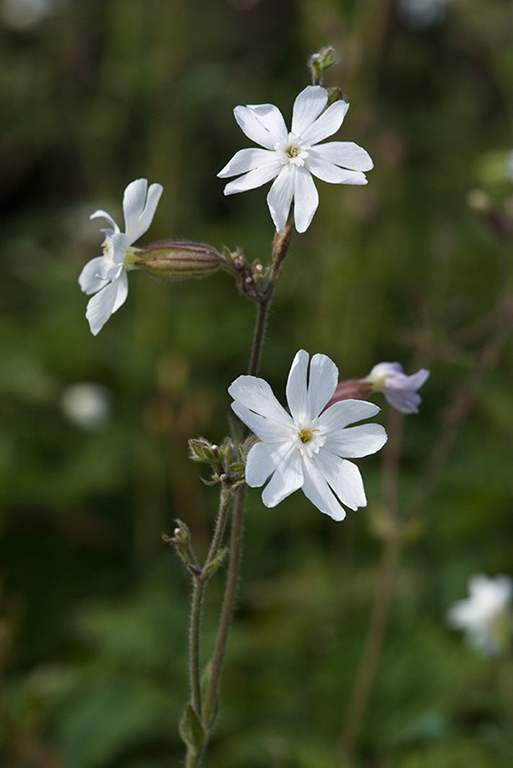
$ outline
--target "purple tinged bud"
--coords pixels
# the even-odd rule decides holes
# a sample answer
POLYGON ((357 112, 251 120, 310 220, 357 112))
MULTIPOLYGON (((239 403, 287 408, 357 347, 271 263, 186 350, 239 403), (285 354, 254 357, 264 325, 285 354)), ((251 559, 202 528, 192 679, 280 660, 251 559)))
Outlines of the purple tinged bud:
POLYGON ((429 370, 423 368, 411 375, 406 375, 400 363, 382 362, 373 367, 369 375, 362 380, 371 383, 371 392, 382 392, 387 402, 398 411, 406 414, 417 413, 421 398, 417 391, 425 382, 430 374, 429 370))

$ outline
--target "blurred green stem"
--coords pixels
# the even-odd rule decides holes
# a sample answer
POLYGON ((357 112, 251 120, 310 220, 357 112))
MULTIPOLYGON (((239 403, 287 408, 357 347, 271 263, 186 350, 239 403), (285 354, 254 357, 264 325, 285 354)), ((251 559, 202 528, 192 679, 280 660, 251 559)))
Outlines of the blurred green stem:
POLYGON ((404 419, 404 415, 392 409, 389 413, 387 428, 389 439, 383 457, 382 490, 388 525, 384 535, 381 559, 376 579, 376 587, 373 607, 363 654, 347 711, 347 716, 342 731, 339 749, 338 768, 349 768, 353 763, 354 755, 374 681, 378 668, 394 594, 403 539, 401 535, 401 527, 398 515, 398 490, 401 448, 404 419))

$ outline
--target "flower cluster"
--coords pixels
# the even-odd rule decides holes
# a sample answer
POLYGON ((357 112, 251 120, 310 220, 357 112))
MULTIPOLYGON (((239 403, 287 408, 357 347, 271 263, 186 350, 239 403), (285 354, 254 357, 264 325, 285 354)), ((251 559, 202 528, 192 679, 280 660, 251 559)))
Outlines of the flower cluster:
POLYGON ((294 358, 287 381, 286 394, 289 412, 282 407, 265 380, 252 376, 241 376, 233 382, 228 391, 233 398, 232 409, 260 440, 249 450, 246 468, 246 483, 252 487, 262 486, 270 478, 262 494, 264 505, 273 507, 299 488, 319 510, 336 520, 342 520, 346 514, 342 504, 354 510, 367 504, 360 471, 348 458, 362 457, 377 452, 387 440, 385 429, 379 424, 349 425, 375 415, 380 409, 374 404, 357 400, 344 400, 326 408, 337 386, 338 370, 334 362, 324 354, 313 355, 308 376, 309 354, 301 349, 294 358))
POLYGON ((299 94, 294 103, 291 128, 289 133, 282 115, 276 106, 269 104, 239 106, 234 109, 235 119, 244 133, 262 148, 250 148, 239 150, 218 175, 222 178, 240 176, 236 180, 228 182, 223 193, 228 195, 256 188, 274 179, 266 200, 277 232, 284 230, 293 201, 295 226, 298 232, 304 232, 309 226, 319 203, 319 199, 312 175, 324 181, 339 184, 367 184, 364 172, 373 169, 373 162, 366 151, 353 142, 339 142, 319 143, 339 130, 349 106, 347 102, 339 100, 328 106, 329 91, 320 86, 308 86, 299 94))
POLYGON ((512 599, 513 595, 513 581, 509 576, 501 575, 491 578, 481 574, 476 574, 469 579, 469 598, 455 603, 447 612, 447 623, 451 628, 463 630, 466 634, 469 643, 484 654, 491 656, 501 653, 511 642, 513 627, 512 599))

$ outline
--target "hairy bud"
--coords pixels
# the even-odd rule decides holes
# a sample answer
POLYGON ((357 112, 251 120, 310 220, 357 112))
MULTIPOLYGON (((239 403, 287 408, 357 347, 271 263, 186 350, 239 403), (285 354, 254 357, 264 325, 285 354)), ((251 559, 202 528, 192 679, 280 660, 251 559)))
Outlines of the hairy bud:
POLYGON ((213 274, 221 265, 223 258, 219 252, 211 246, 194 242, 178 240, 160 240, 141 248, 129 248, 125 260, 125 265, 143 269, 153 276, 160 278, 175 278, 204 277, 213 274))

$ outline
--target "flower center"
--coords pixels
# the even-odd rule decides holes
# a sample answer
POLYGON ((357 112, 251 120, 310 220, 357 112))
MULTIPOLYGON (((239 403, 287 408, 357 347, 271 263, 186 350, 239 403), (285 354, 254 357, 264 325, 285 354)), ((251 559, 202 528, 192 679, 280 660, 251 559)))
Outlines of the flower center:
POLYGON ((300 151, 299 147, 298 147, 294 145, 288 147, 285 151, 286 154, 290 159, 298 157, 300 151))
POLYGON ((325 438, 318 429, 305 426, 298 429, 296 433, 296 444, 301 454, 304 456, 310 457, 314 454, 318 453, 320 449, 325 443, 325 438))
POLYGON ((287 140, 277 145, 276 149, 279 153, 283 153, 281 156, 283 164, 290 164, 298 166, 303 166, 308 155, 308 153, 303 145, 301 138, 292 133, 289 133, 287 140))
POLYGON ((311 441, 313 437, 313 433, 320 431, 317 429, 302 428, 298 433, 298 436, 301 443, 306 444, 311 441))

